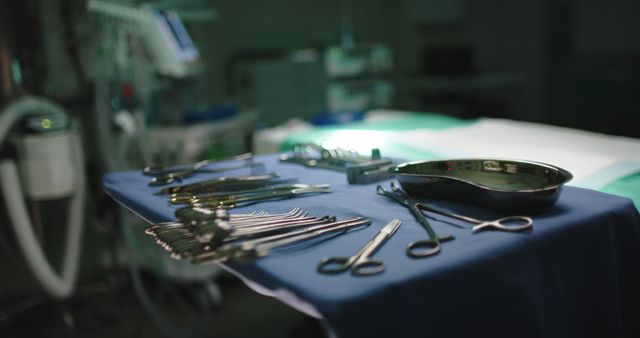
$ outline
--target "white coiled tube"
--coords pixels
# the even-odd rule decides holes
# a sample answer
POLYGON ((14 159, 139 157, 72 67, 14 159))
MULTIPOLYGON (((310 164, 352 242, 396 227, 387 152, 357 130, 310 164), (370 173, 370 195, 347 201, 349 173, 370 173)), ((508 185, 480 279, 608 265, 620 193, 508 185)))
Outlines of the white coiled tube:
MULTIPOLYGON (((73 293, 80 258, 84 211, 85 185, 84 160, 79 135, 72 132, 72 141, 73 163, 76 175, 75 186, 70 204, 69 221, 66 238, 64 255, 61 275, 57 274, 48 261, 36 236, 25 206, 24 197, 19 177, 16 163, 11 159, 1 160, 0 165, 0 182, 2 192, 19 247, 36 279, 50 296, 60 299, 69 297, 73 293)), ((31 112, 41 110, 62 110, 56 104, 44 99, 28 97, 22 99, 8 107, 0 115, 0 143, 4 140, 7 133, 15 122, 31 112)))

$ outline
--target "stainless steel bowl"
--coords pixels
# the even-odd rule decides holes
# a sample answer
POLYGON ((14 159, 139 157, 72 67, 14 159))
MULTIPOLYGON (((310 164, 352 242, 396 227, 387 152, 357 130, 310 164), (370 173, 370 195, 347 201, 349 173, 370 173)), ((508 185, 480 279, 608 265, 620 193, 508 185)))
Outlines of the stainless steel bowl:
POLYGON ((558 167, 542 163, 530 161, 503 159, 453 159, 451 160, 425 161, 416 161, 403 163, 389 169, 397 175, 397 180, 405 191, 412 196, 448 200, 478 205, 503 212, 514 213, 538 213, 554 205, 560 195, 563 185, 572 179, 572 173, 558 167))

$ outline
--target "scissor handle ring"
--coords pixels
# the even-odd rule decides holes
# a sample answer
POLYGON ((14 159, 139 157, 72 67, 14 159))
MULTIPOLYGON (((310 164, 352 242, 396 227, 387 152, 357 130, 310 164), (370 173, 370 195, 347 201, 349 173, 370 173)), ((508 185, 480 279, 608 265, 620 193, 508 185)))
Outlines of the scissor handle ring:
POLYGON ((377 274, 383 272, 385 269, 384 263, 380 261, 368 259, 361 262, 355 264, 352 268, 352 274, 357 275, 363 276, 377 274))
POLYGON ((317 271, 322 273, 329 274, 335 274, 343 272, 349 269, 350 263, 350 257, 324 257, 319 263, 317 267, 317 271))
POLYGON ((477 225, 472 228, 474 232, 488 228, 495 228, 504 231, 515 232, 524 231, 532 228, 533 224, 533 219, 529 217, 525 216, 508 216, 496 220, 482 223, 477 225))
POLYGON ((409 257, 414 258, 422 258, 431 256, 436 254, 440 252, 440 243, 441 242, 429 239, 425 240, 412 242, 408 244, 406 252, 409 257))

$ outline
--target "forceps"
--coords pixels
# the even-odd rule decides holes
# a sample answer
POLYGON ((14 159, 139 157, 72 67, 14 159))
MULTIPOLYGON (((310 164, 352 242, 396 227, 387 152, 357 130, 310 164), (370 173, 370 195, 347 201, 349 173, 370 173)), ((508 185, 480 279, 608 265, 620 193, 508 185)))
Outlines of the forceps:
POLYGON ((239 205, 239 203, 251 204, 261 201, 276 199, 291 198, 309 194, 323 193, 327 193, 331 192, 331 187, 327 184, 320 184, 306 187, 307 188, 296 188, 282 191, 270 189, 261 193, 251 194, 246 194, 230 195, 219 197, 206 198, 201 200, 197 198, 192 198, 190 202, 192 205, 212 208, 223 207, 233 208, 239 205))
POLYGON ((194 204, 209 201, 214 201, 218 199, 225 199, 252 196, 258 196, 264 194, 272 194, 278 192, 289 192, 294 191, 301 193, 306 190, 318 188, 327 188, 330 186, 326 184, 320 185, 296 184, 286 184, 282 185, 275 185, 262 188, 239 190, 231 192, 212 192, 200 194, 196 193, 184 193, 172 194, 170 198, 170 204, 194 204))
POLYGON ((369 258, 378 248, 382 246, 387 239, 392 236, 401 224, 400 220, 395 219, 390 222, 372 239, 363 246, 357 253, 350 257, 344 257, 334 256, 326 257, 320 261, 317 270, 322 273, 331 274, 339 273, 347 270, 351 267, 351 272, 356 275, 371 275, 383 272, 385 267, 383 262, 369 258))
POLYGON ((247 185, 245 184, 264 186, 268 185, 274 179, 280 176, 276 173, 267 173, 263 174, 246 176, 219 177, 207 179, 192 183, 181 185, 163 188, 159 191, 154 193, 154 195, 185 193, 191 193, 205 191, 218 191, 222 190, 226 187, 238 185, 247 185))
POLYGON ((405 192, 399 189, 392 183, 393 192, 387 191, 379 185, 377 187, 377 193, 393 200, 410 209, 410 210, 414 216, 427 232, 430 238, 428 239, 409 243, 407 247, 407 255, 413 258, 421 258, 434 255, 440 252, 440 242, 448 241, 454 239, 454 237, 450 235, 439 237, 433 229, 427 219, 422 213, 420 209, 420 203, 406 194, 405 192))
POLYGON ((270 251, 279 247, 312 239, 325 234, 345 231, 354 228, 369 225, 370 220, 359 217, 342 221, 328 223, 312 226, 302 229, 241 242, 239 243, 230 243, 211 251, 205 251, 197 253, 192 259, 192 262, 199 263, 212 260, 223 261, 231 260, 240 262, 269 255, 270 251))
MULTIPOLYGON (((418 203, 418 208, 422 210, 428 211, 469 223, 474 224, 475 225, 471 228, 474 233, 485 229, 491 229, 508 232, 520 232, 528 230, 532 228, 533 224, 532 218, 525 216, 509 216, 500 218, 493 220, 482 220, 462 215, 456 214, 452 212, 443 210, 432 206, 421 203, 418 203)), ((391 186, 392 190, 399 193, 403 191, 392 181, 391 186)), ((458 225, 450 224, 454 226, 459 227, 458 225)))
POLYGON ((215 159, 208 159, 190 165, 186 165, 169 168, 159 167, 147 167, 143 168, 143 174, 147 176, 155 176, 149 181, 149 186, 153 186, 164 185, 178 181, 191 176, 197 172, 205 172, 214 173, 228 171, 254 165, 252 152, 230 157, 215 159), (215 163, 223 162, 225 161, 240 161, 240 164, 231 164, 225 167, 213 168, 204 168, 208 165, 215 163))

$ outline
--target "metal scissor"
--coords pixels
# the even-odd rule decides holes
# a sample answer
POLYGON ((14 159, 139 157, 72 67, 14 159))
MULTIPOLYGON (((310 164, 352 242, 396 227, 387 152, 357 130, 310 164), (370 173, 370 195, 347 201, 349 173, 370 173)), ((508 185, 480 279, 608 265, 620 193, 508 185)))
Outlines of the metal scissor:
MULTIPOLYGON (((532 229, 533 223, 532 218, 525 216, 508 216, 492 220, 482 220, 458 214, 440 209, 423 203, 419 203, 418 206, 420 209, 463 221, 475 225, 471 228, 473 232, 475 232, 487 229, 491 229, 508 232, 520 232, 532 229)), ((393 191, 398 192, 402 191, 396 184, 392 182, 391 187, 393 191)), ((466 228, 450 223, 449 224, 457 227, 466 228)))
POLYGON ((392 236, 401 224, 400 220, 394 219, 381 229, 379 233, 362 247, 357 253, 350 257, 333 256, 327 257, 321 260, 317 268, 318 272, 329 274, 339 273, 347 270, 351 267, 351 272, 355 275, 372 275, 382 272, 385 268, 384 263, 377 260, 373 260, 369 258, 388 238, 392 236))
POLYGON ((429 238, 425 240, 410 242, 407 247, 407 255, 413 258, 421 258, 434 255, 440 252, 440 242, 449 241, 455 239, 453 236, 449 235, 439 237, 430 224, 427 219, 420 210, 421 204, 417 201, 398 188, 392 183, 393 192, 387 191, 379 185, 377 187, 377 193, 389 198, 406 207, 409 208, 414 216, 427 232, 429 236, 429 238))

